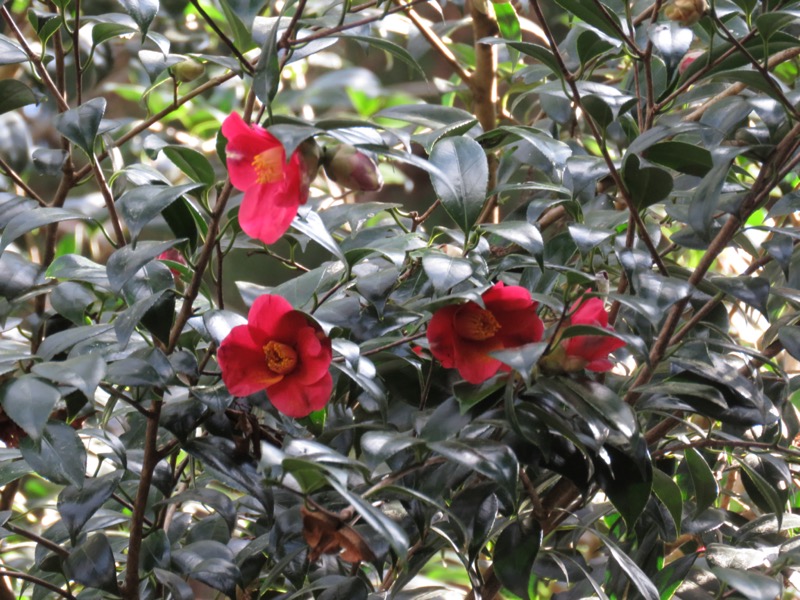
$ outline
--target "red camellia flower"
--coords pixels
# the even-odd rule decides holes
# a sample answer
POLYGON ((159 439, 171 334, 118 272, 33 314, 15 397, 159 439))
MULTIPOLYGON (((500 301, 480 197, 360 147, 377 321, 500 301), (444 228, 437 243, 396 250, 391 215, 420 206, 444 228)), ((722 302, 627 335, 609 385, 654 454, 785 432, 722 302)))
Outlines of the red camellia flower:
POLYGON ((332 359, 331 341, 314 321, 304 313, 296 310, 282 297, 274 295, 263 295, 256 300, 249 311, 247 324, 235 327, 221 343, 217 355, 223 379, 229 391, 236 396, 247 396, 265 389, 269 399, 279 411, 290 417, 303 417, 326 406, 332 391, 332 378, 328 370, 332 359))
POLYGON ((223 121, 222 133, 227 140, 226 159, 232 185, 245 193, 239 212, 239 221, 244 233, 267 244, 274 243, 286 232, 297 212, 299 206, 305 203, 308 197, 308 179, 305 175, 305 164, 299 152, 294 152, 287 163, 285 151, 280 141, 261 126, 246 124, 238 113, 233 113, 223 121))
MULTIPOLYGON (((623 341, 612 336, 594 335, 579 335, 561 341, 558 345, 544 360, 545 367, 566 372, 576 372, 585 369, 597 372, 609 371, 614 366, 608 358, 609 353, 625 345, 623 341)), ((608 326, 608 316, 602 299, 596 297, 588 298, 582 297, 573 304, 569 311, 571 315, 565 326, 574 325, 587 325, 613 331, 613 328, 608 326)))
POLYGON ((543 333, 543 324, 536 312, 537 303, 533 302, 529 292, 521 286, 507 286, 501 281, 481 295, 485 308, 472 301, 463 304, 446 306, 435 312, 428 326, 427 333, 431 353, 447 368, 456 368, 461 376, 470 383, 477 384, 489 379, 499 370, 510 370, 507 366, 488 354, 493 351, 511 348, 539 341, 543 333))

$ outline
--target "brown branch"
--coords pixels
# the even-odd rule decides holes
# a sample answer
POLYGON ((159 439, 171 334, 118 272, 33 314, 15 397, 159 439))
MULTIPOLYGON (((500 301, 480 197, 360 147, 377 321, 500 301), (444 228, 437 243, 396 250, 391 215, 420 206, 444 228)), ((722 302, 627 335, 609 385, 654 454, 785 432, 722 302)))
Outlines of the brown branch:
POLYGON ((127 245, 118 214, 116 210, 113 196, 106 179, 103 173, 102 168, 96 155, 92 154, 91 158, 93 169, 97 183, 104 200, 114 231, 118 248, 127 245))
POLYGON ((52 583, 35 576, 26 573, 4 570, 0 570, 0 577, 6 577, 19 579, 30 582, 52 591, 58 594, 62 597, 74 600, 75 596, 52 583))
MULTIPOLYGON (((418 13, 411 8, 407 8, 406 14, 420 33, 428 42, 431 46, 450 66, 463 81, 469 83, 472 75, 463 67, 458 59, 434 30, 425 23, 418 13)), ((400 0, 396 0, 398 5, 402 5, 400 0)))
POLYGON ((635 222, 641 237, 651 255, 652 260, 662 275, 667 276, 668 272, 651 237, 647 231, 644 223, 608 151, 604 139, 595 122, 583 108, 580 92, 574 77, 566 65, 550 28, 542 12, 539 0, 533 0, 531 3, 541 27, 546 36, 548 45, 556 60, 567 84, 571 91, 573 101, 586 117, 586 121, 599 147, 610 174, 631 215, 635 222))
POLYGON ((306 7, 307 0, 298 0, 298 4, 287 28, 282 35, 280 40, 278 41, 277 46, 280 49, 289 49, 289 41, 294 34, 295 30, 300 19, 301 19, 306 7))
POLYGON ((42 81, 51 93, 58 106, 59 113, 69 110, 69 106, 55 82, 53 81, 39 56, 36 55, 28 44, 24 35, 20 30, 13 18, 5 6, 0 6, 0 13, 13 33, 16 39, 28 57, 42 81))
POLYGON ((206 23, 231 51, 248 74, 252 74, 254 70, 252 65, 236 46, 234 43, 199 4, 198 0, 190 0, 190 2, 206 23))
POLYGON ((11 523, 7 522, 1 526, 15 534, 35 542, 40 545, 57 554, 64 559, 69 556, 70 552, 56 543, 52 541, 11 523))
POLYGON ((72 41, 73 45, 73 58, 75 65, 75 73, 76 103, 79 107, 82 103, 82 81, 83 71, 81 63, 80 50, 80 30, 81 24, 80 20, 81 14, 81 0, 74 0, 75 4, 75 12, 72 41))
POLYGON ((0 158, 0 169, 12 182, 23 190, 28 196, 36 201, 41 206, 47 206, 46 201, 39 196, 13 169, 1 156, 0 158))

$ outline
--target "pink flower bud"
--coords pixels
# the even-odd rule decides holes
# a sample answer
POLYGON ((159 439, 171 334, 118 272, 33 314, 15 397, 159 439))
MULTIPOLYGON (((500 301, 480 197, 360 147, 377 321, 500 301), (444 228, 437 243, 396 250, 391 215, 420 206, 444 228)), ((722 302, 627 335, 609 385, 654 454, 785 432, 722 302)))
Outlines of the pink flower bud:
POLYGON ((698 57, 702 56, 706 52, 703 50, 694 50, 686 53, 680 62, 678 67, 678 71, 681 76, 687 69, 698 57))
POLYGON ((323 158, 323 162, 326 174, 333 181, 343 187, 356 191, 376 191, 382 188, 383 181, 377 166, 373 160, 349 144, 341 144, 323 158))

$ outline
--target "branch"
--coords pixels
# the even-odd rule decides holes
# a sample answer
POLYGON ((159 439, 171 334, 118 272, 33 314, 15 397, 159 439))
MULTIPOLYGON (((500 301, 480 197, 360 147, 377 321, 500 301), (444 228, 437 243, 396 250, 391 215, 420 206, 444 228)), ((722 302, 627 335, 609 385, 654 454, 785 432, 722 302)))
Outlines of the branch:
POLYGON ((26 573, 4 570, 0 570, 0 577, 6 577, 20 579, 33 583, 56 593, 65 598, 72 599, 74 600, 75 596, 59 587, 47 581, 26 573))
POLYGON ((247 73, 252 75, 254 70, 252 64, 243 55, 239 50, 234 43, 221 29, 199 4, 198 0, 190 0, 190 2, 204 20, 214 32, 232 52, 247 73))
POLYGON ((14 36, 28 57, 37 73, 45 85, 51 93, 58 106, 59 112, 64 112, 69 110, 69 106, 56 84, 52 79, 42 61, 32 50, 28 44, 25 37, 20 30, 5 5, 0 6, 0 12, 7 24, 14 34, 14 36))
POLYGON ((17 174, 9 164, 0 156, 0 169, 13 183, 19 187, 31 198, 37 201, 40 206, 46 207, 47 205, 46 201, 41 198, 33 189, 28 186, 18 173, 17 174))
POLYGON ((7 522, 1 526, 15 534, 35 542, 40 545, 57 554, 62 558, 66 558, 70 555, 69 551, 52 541, 11 523, 7 522))
POLYGON ((119 217, 116 210, 113 196, 103 173, 102 168, 96 155, 93 154, 90 159, 98 186, 102 195, 114 230, 118 248, 127 244, 124 235, 119 217))
MULTIPOLYGON (((463 67, 458 59, 447 46, 439 35, 422 20, 418 13, 411 8, 407 8, 406 14, 421 34, 438 53, 450 66, 464 82, 469 83, 471 79, 471 74, 463 67)), ((402 0, 395 0, 400 6, 402 0)))
POLYGON ((573 101, 586 117, 586 120, 599 147, 610 174, 632 217, 639 231, 641 238, 647 247, 653 261, 662 275, 667 276, 668 272, 646 228, 641 216, 634 205, 629 193, 609 153, 604 140, 595 122, 583 108, 581 96, 574 77, 566 66, 554 37, 545 19, 538 0, 533 0, 531 4, 546 36, 548 44, 571 91, 573 101))

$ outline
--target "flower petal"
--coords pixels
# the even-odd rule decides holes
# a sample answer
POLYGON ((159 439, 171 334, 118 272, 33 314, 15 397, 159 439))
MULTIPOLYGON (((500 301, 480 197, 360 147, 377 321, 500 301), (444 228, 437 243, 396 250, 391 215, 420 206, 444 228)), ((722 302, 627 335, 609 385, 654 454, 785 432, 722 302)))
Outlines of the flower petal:
POLYGON ((494 313, 524 309, 530 307, 533 303, 530 293, 527 289, 520 286, 507 286, 502 282, 498 282, 483 294, 482 298, 487 309, 494 313))
POLYGON ((499 370, 502 365, 500 361, 492 357, 487 353, 497 350, 503 349, 502 341, 496 337, 483 341, 471 341, 459 339, 455 346, 455 364, 460 375, 469 383, 478 384, 490 378, 499 370))
POLYGON ((460 309, 460 305, 448 305, 437 310, 433 315, 427 327, 427 337, 431 353, 446 368, 453 368, 455 365, 455 345, 457 336, 455 332, 454 320, 456 312, 460 309))
POLYGON ((605 328, 608 324, 608 317, 603 300, 601 298, 594 297, 586 299, 579 299, 580 305, 576 308, 573 302, 572 310, 574 311, 570 317, 570 324, 575 325, 594 325, 605 328))
POLYGON ((536 311, 537 304, 533 302, 530 307, 523 310, 516 310, 493 313, 501 327, 496 336, 501 339, 505 348, 511 348, 540 341, 544 331, 544 326, 536 311))
POLYGON ((239 212, 239 221, 243 231, 251 237, 258 239, 266 244, 271 244, 279 240, 288 229, 293 219, 296 215, 299 204, 295 195, 295 202, 287 202, 279 196, 283 193, 284 186, 277 184, 254 184, 247 190, 239 212))
POLYGON ((257 346, 261 348, 269 341, 277 341, 285 343, 294 341, 293 339, 285 340, 274 335, 281 321, 287 314, 295 312, 291 304, 281 296, 266 294, 258 297, 252 305, 248 313, 248 326, 250 335, 257 346))
POLYGON ((237 113, 232 113, 222 124, 222 133, 228 141, 226 148, 226 161, 232 184, 241 191, 246 191, 257 182, 257 173, 253 165, 253 161, 258 154, 280 145, 280 142, 260 126, 248 126, 237 113))
POLYGON ((290 417, 297 418, 304 417, 314 411, 322 409, 329 402, 333 386, 332 377, 328 371, 317 381, 310 384, 300 384, 291 376, 272 386, 267 391, 268 398, 278 411, 290 417))
POLYGON ((299 357, 298 367, 291 373, 291 378, 299 383, 306 385, 316 382, 328 372, 332 359, 332 352, 330 339, 321 331, 307 325, 298 331, 295 348, 299 357))
POLYGON ((223 381, 232 395, 241 397, 248 396, 280 381, 284 376, 274 374, 268 369, 262 348, 251 336, 248 325, 241 325, 234 328, 222 342, 217 352, 217 360, 222 372, 223 381))

